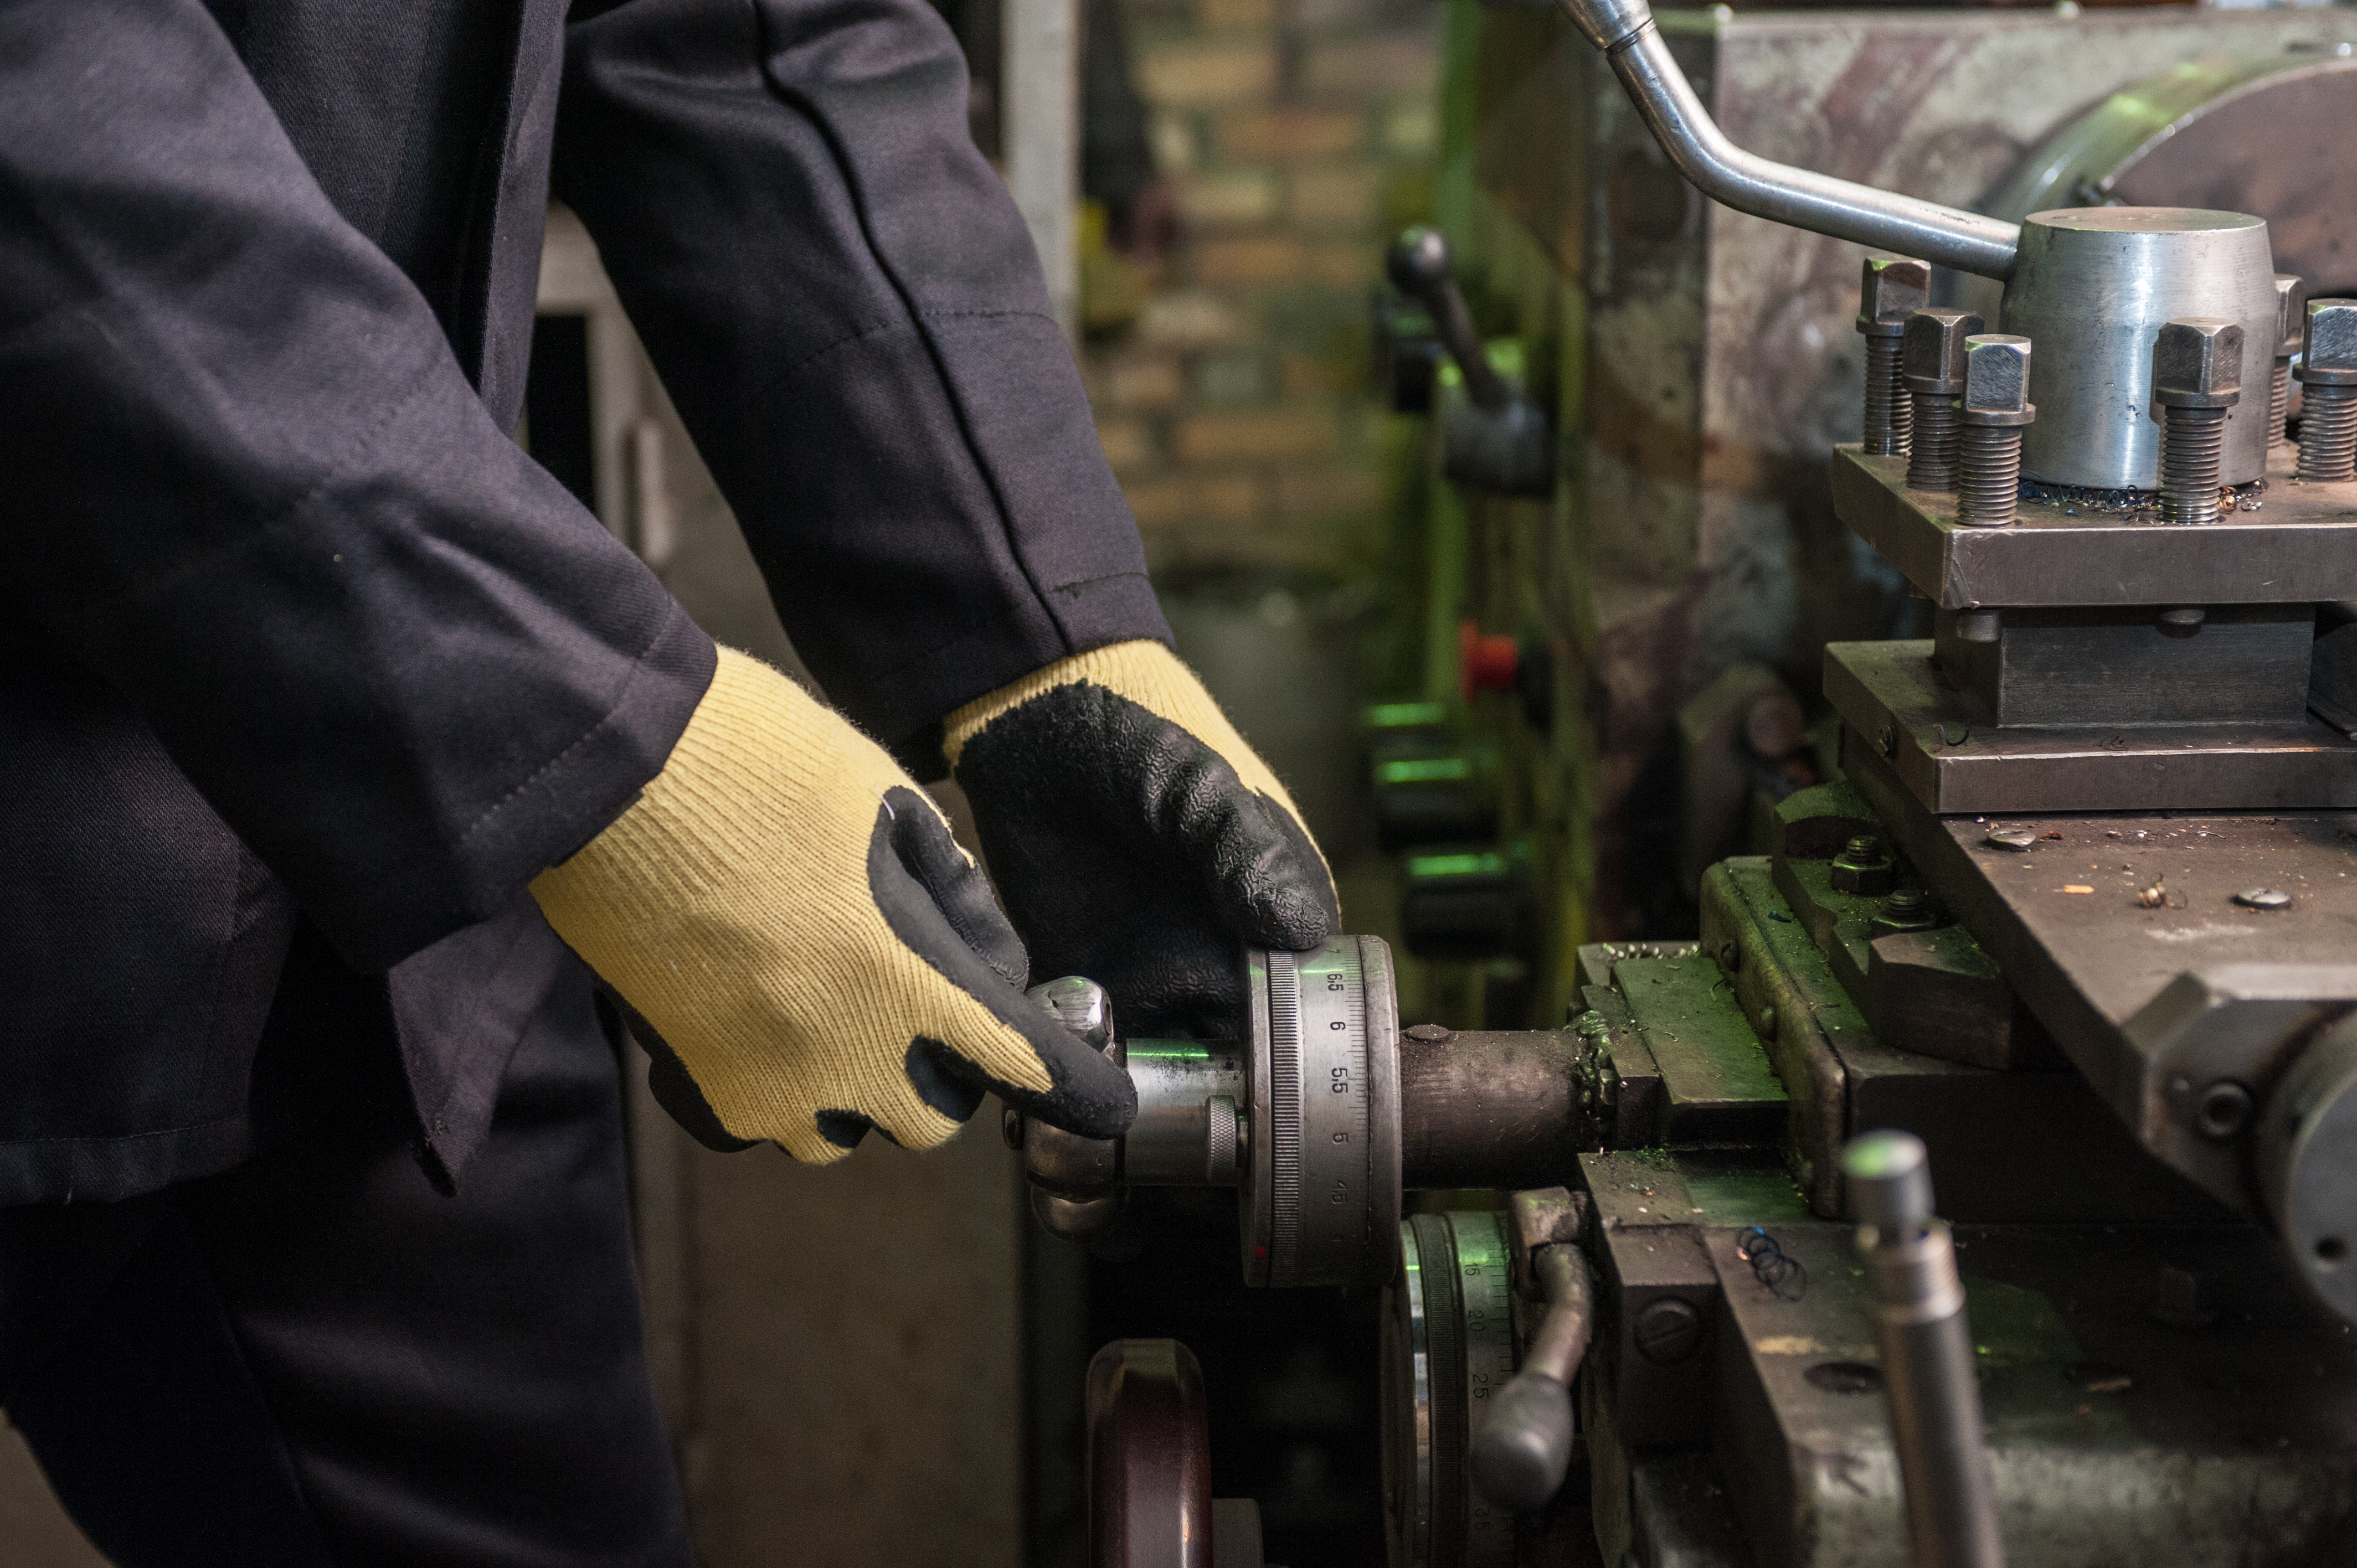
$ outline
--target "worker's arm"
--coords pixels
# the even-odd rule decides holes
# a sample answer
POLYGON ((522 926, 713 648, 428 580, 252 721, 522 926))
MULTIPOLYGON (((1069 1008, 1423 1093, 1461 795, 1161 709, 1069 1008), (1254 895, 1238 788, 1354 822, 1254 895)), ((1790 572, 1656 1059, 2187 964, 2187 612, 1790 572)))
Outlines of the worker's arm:
POLYGON ((329 204, 208 9, 194 0, 31 0, 0 8, 0 428, 7 431, 0 582, 6 610, 91 666, 134 703, 183 773, 355 962, 380 967, 508 903, 531 876, 590 839, 657 773, 712 675, 714 650, 652 576, 493 424, 418 291, 329 204))
POLYGON ((584 217, 635 326, 745 531, 795 647, 837 706, 931 778, 940 721, 952 709, 1072 652, 1125 639, 1169 639, 1148 583, 1135 522, 1103 458, 1072 354, 1051 317, 1035 251, 1004 183, 971 144, 966 67, 948 27, 923 0, 632 0, 575 8, 556 141, 554 191, 584 217))
POLYGON ((556 191, 580 212, 686 422, 743 524, 788 631, 833 700, 920 768, 949 741, 1007 908, 1040 973, 1084 972, 1107 983, 1125 1026, 1221 1028, 1232 1020, 1236 944, 1314 945, 1335 919, 1331 879, 1285 791, 1168 649, 1134 521, 1105 463, 1071 351, 1051 320, 1036 256, 1017 209, 967 132, 968 72, 948 28, 924 0, 632 0, 575 12, 557 141, 556 191))
POLYGON ((329 205, 210 16, 192 0, 60 0, 0 8, 0 425, 11 433, 0 576, 11 604, 130 695, 181 769, 355 962, 380 967, 502 906, 533 883, 561 931, 675 1050, 674 1103, 703 1102, 726 1131, 823 1158, 872 1124, 915 1144, 941 1138, 986 1086, 1096 1136, 1118 1132, 1131 1106, 1127 1079, 1025 1001, 1020 948, 924 800, 879 750, 772 672, 715 650, 650 574, 494 425, 409 280, 329 205))

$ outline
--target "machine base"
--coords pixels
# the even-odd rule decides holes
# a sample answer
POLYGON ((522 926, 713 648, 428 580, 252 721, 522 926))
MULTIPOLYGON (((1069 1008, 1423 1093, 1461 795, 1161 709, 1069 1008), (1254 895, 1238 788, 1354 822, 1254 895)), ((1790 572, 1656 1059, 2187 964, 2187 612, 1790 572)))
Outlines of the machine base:
POLYGON ((1912 490, 1905 484, 1906 457, 1867 456, 1852 444, 1835 447, 1829 472, 1837 516, 1937 604, 1944 608, 2312 603, 2357 597, 2357 483, 2301 483, 2292 477, 2297 449, 2280 446, 2270 455, 2265 492, 2256 510, 2234 511, 2206 526, 2168 526, 2053 499, 2024 499, 2013 525, 1992 528, 1961 526, 1954 520, 1954 495, 1912 490))
POLYGON ((1939 815, 1990 815, 2090 811, 2271 811, 2357 808, 2357 743, 2309 715, 2294 724, 2000 727, 1976 723, 1934 660, 1932 641, 1827 644, 1824 690, 1851 734, 1887 763, 1924 808, 1939 815))

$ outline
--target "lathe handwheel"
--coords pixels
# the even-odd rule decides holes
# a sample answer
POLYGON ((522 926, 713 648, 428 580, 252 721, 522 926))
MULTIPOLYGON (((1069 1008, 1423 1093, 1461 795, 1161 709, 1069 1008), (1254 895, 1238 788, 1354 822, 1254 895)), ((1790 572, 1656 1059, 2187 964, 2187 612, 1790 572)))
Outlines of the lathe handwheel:
POLYGON ((1252 1285, 1280 1286, 1379 1284, 1393 1275, 1401 1177, 1396 1012, 1388 947, 1377 937, 1337 936, 1309 953, 1254 950, 1247 956, 1252 1032, 1248 1068, 1250 1175, 1239 1192, 1245 1277, 1252 1285))
POLYGON ((1471 1484, 1469 1464, 1469 1435, 1488 1400, 1515 1371, 1511 1305, 1510 1253, 1501 1215, 1487 1211, 1415 1215, 1401 1226, 1403 1270, 1385 1293, 1382 1355, 1384 1490, 1393 1568, 1511 1568, 1514 1547, 1513 1518, 1484 1499, 1471 1484))

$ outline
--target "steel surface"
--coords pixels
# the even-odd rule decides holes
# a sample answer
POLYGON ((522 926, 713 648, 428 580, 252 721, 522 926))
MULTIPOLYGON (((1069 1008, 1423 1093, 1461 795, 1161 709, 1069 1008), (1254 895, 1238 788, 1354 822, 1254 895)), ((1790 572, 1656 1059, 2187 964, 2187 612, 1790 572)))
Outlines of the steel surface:
MULTIPOLYGON (((2357 1540, 2357 1343, 2297 1287, 2268 1236, 2252 1227, 1960 1226, 1956 1230, 2006 1552, 2013 1568, 2112 1568, 2122 1563, 2168 1563, 2174 1568, 2267 1568, 2350 1560, 2357 1540), (2190 1273, 2220 1312, 2199 1332, 2169 1325, 2154 1310, 2163 1269, 2190 1273)), ((1720 1452, 1747 1534, 1762 1560, 1808 1568, 1900 1568, 1910 1561, 1891 1441, 1883 1415, 1867 1281, 1855 1273, 1847 1226, 1761 1221, 1808 1272, 1809 1288, 1795 1300, 1760 1286, 1735 1250, 1742 1232, 1714 1214, 1706 1242, 1724 1284, 1728 1326, 1720 1452)))
MULTIPOLYGON (((2178 318, 2220 318, 2241 327, 2239 385, 2265 387, 2271 374, 2277 308, 2266 222, 2244 213, 2178 208, 2096 208, 2039 212, 2024 221, 2020 264, 2007 285, 2001 317, 2005 332, 2029 337, 2036 344, 2029 391, 2040 413, 2025 435, 2025 468, 2029 477, 2052 484, 2152 490, 2159 484, 2160 428, 2153 408, 2153 345, 2164 324, 2178 318)), ((2223 482, 2241 486, 2263 476, 2270 444, 2264 403, 2254 399, 2229 411, 2223 457, 2223 482)))
POLYGON ((1854 745, 1846 770, 1954 918, 1998 961, 2009 983, 2099 1095, 2146 1148, 2221 1200, 2255 1212, 2259 1207, 2245 1143, 2204 1134, 2199 1112, 2205 1086, 2230 1079, 2264 1092, 2319 1027, 2357 1006, 2357 813, 2026 813, 2002 820, 2034 835, 2027 851, 1990 843, 1991 819, 1933 816, 1879 754, 1854 745), (2255 886, 2277 887, 2291 896, 2284 908, 2254 910, 2234 896, 2255 886))
POLYGON ((1711 959, 1697 955, 1676 959, 1640 959, 1616 964, 1612 973, 1660 1070, 1668 1112, 1661 1135, 1668 1143, 1773 1142, 1781 1134, 1789 1094, 1760 1048, 1749 1018, 1711 959))

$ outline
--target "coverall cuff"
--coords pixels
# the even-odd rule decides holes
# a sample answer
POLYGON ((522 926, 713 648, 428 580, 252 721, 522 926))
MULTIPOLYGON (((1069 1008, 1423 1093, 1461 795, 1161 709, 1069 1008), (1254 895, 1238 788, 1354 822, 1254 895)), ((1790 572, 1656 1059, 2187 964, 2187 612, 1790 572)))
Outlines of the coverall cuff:
POLYGON ((662 768, 714 677, 717 654, 713 641, 674 601, 654 638, 621 676, 615 700, 601 721, 526 778, 467 829, 447 854, 420 875, 397 875, 336 910, 311 909, 347 961, 365 970, 384 969, 450 933, 490 916, 511 902, 539 872, 565 859, 622 814, 662 768))

